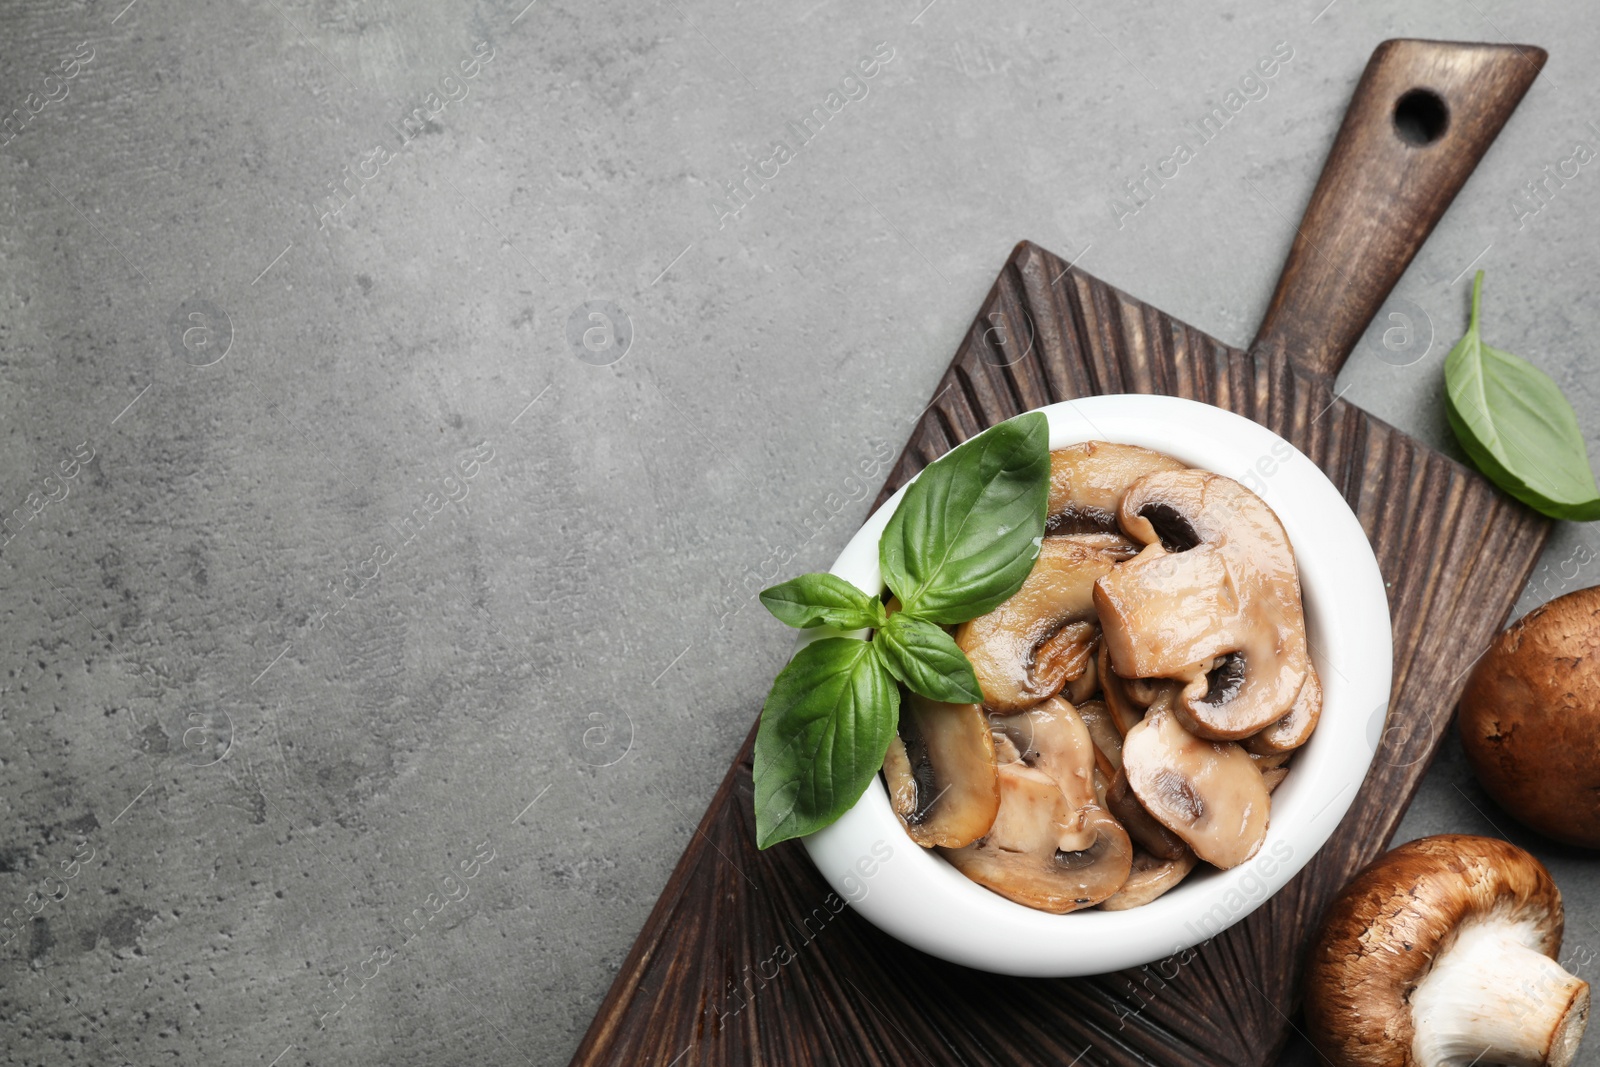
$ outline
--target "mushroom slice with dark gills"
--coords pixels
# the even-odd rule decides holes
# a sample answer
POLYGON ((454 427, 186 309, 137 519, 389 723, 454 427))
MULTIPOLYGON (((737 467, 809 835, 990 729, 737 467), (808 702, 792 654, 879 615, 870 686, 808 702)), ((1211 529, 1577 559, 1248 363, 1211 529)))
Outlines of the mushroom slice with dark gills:
POLYGON ((983 838, 965 848, 943 851, 944 856, 967 877, 1020 904, 1062 914, 1097 904, 1117 891, 1128 877, 1133 849, 1126 833, 1117 821, 1095 802, 1094 746, 1084 724, 1069 703, 1053 699, 1025 714, 995 721, 1001 801, 993 826, 983 838))
MULTIPOLYGON (((1010 716, 990 715, 991 732, 995 735, 997 759, 1001 764, 1017 761, 1049 776, 1061 791, 1068 811, 1080 813, 1096 804, 1093 775, 1096 764, 1096 748, 1088 727, 1071 704, 1059 698, 1053 698, 1022 714, 1010 716)), ((1077 851, 1092 845, 1093 835, 1086 830, 1079 830, 1074 836, 1069 829, 1058 846, 1065 851, 1077 851)))
POLYGON ((1004 714, 1018 713, 1060 692, 1066 683, 1084 674, 1096 647, 1099 632, 1095 622, 1094 591, 1096 580, 1109 573, 1116 561, 1115 555, 1070 538, 1045 538, 1032 570, 1018 592, 991 612, 959 625, 954 638, 970 662, 989 708, 1004 714))
POLYGON ((1098 652, 1097 675, 1100 682, 1100 691, 1115 727, 1123 735, 1145 716, 1146 709, 1161 701, 1172 702, 1182 689, 1182 683, 1164 679, 1125 679, 1118 675, 1110 661, 1108 649, 1102 641, 1098 652))
POLYGON ((1201 859, 1225 870, 1254 857, 1264 840, 1268 824, 1270 798, 1260 770, 1243 748, 1233 742, 1212 742, 1189 734, 1172 710, 1160 704, 1124 738, 1123 773, 1136 799, 1152 817, 1183 840, 1201 859))
POLYGON ((1149 813, 1134 793, 1124 770, 1116 773, 1110 781, 1106 791, 1105 806, 1122 824, 1135 844, 1158 859, 1165 860, 1177 860, 1192 852, 1183 839, 1149 813))
POLYGON ((947 860, 971 880, 1022 905, 1059 914, 1090 907, 1111 896, 1126 882, 1130 870, 1132 847, 1125 831, 1115 819, 1098 806, 1068 814, 1062 794, 1047 775, 1019 763, 1001 766, 1001 813, 987 836, 961 849, 941 850, 947 860), (1090 847, 1070 852, 1058 848, 1064 823, 1073 824, 1072 834, 1086 832, 1093 837, 1090 847))
POLYGON ((994 744, 987 719, 979 705, 940 704, 903 690, 897 735, 891 739, 884 763, 884 773, 894 810, 911 839, 923 847, 961 847, 983 836, 994 822, 1001 801, 994 744))
POLYGON ((1282 718, 1241 742, 1250 754, 1264 756, 1288 753, 1304 744, 1310 737, 1320 717, 1323 699, 1320 680, 1314 668, 1308 662, 1305 679, 1288 713, 1282 718))
POLYGON ((1151 472, 1185 469, 1185 465, 1172 457, 1138 446, 1091 441, 1053 450, 1050 455, 1051 476, 1047 516, 1047 533, 1114 533, 1118 530, 1117 511, 1122 497, 1132 484, 1151 472))
POLYGON ((1279 519, 1259 497, 1230 479, 1199 470, 1154 472, 1134 484, 1122 498, 1118 516, 1124 532, 1146 546, 1135 559, 1119 565, 1096 583, 1095 602, 1113 669, 1126 678, 1173 678, 1186 683, 1173 711, 1193 734, 1212 740, 1236 740, 1261 731, 1288 714, 1303 684, 1309 664, 1300 589, 1291 546, 1279 519))
POLYGON ((1090 651, 1094 653, 1089 656, 1083 672, 1076 678, 1068 680, 1060 694, 1077 708, 1094 699, 1100 691, 1098 664, 1099 634, 1097 625, 1090 651))
POLYGON ((1074 706, 1087 728, 1096 749, 1096 766, 1108 781, 1121 769, 1123 736, 1113 724, 1109 710, 1102 701, 1092 700, 1074 706))
POLYGON ((1128 880, 1118 892, 1099 905, 1101 910, 1110 911, 1126 910, 1149 903, 1174 887, 1192 872, 1198 861, 1193 852, 1186 849, 1177 859, 1162 859, 1136 846, 1128 880))

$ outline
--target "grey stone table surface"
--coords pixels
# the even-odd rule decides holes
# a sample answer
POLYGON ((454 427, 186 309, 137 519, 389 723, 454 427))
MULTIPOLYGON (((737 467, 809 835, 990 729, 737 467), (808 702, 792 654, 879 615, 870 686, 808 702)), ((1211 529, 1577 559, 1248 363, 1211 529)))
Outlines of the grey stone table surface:
MULTIPOLYGON (((1488 333, 1559 380, 1592 441, 1600 440, 1600 389, 1590 352, 1600 331, 1600 170, 1567 162, 1600 145, 1600 25, 1584 3, 1297 1, 1293 4, 804 0, 800 3, 306 0, 7 0, 0 11, 0 512, 8 516, 0 552, 0 904, 23 915, 0 954, 0 1060, 6 1063, 561 1063, 568 1059, 789 650, 792 636, 749 603, 750 575, 824 568, 852 531, 1012 244, 1029 237, 1227 342, 1249 340, 1360 69, 1378 41, 1395 35, 1530 43, 1550 49, 1549 65, 1404 279, 1340 381, 1347 397, 1436 446, 1452 449, 1440 404, 1441 358, 1464 326, 1469 265, 1486 269, 1488 333), (1129 191, 1230 90, 1246 104, 1162 186, 1129 191), (1284 56, 1271 80, 1248 77, 1276 49, 1284 56)), ((1485 798, 1450 740, 1400 831, 1506 833, 1551 865, 1570 906, 1568 960, 1588 977, 1600 971, 1600 893, 1594 860, 1525 835, 1485 798)), ((1563 527, 1523 607, 1596 577, 1565 577, 1595 534, 1563 527)))

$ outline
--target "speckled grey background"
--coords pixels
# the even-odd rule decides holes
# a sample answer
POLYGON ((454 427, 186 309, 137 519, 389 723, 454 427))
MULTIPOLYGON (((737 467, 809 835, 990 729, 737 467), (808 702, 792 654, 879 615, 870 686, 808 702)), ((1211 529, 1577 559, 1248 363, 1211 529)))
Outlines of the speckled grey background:
MULTIPOLYGON (((792 637, 749 605, 746 573, 792 552, 791 571, 823 568, 848 537, 1012 244, 1028 236, 1229 343, 1249 340, 1356 77, 1375 44, 1397 34, 1546 45, 1551 64, 1396 291, 1391 351, 1375 331, 1341 377, 1348 397, 1435 445, 1449 446, 1439 401, 1441 358, 1463 326, 1469 264, 1488 270, 1487 334, 1551 371, 1600 440, 1597 377, 1600 170, 1586 165, 1534 211, 1517 191, 1600 136, 1600 26, 1583 3, 1145 3, 803 0, 799 3, 309 0, 9 0, 0 19, 0 229, 0 798, 0 913, 22 914, 0 967, 0 1043, 6 1063, 559 1064, 568 1058, 743 735, 792 637), (1212 143, 1134 213, 1113 199, 1281 41, 1294 55, 1212 143), (876 50, 892 56, 808 144, 788 131, 876 50), (736 215, 726 190, 762 168, 736 215)), ((1400 832, 1505 832, 1549 863, 1569 900, 1569 964, 1600 974, 1597 861, 1531 839, 1483 797, 1450 740, 1400 832)), ((1597 577, 1558 566, 1595 535, 1566 528, 1524 606, 1597 577)))

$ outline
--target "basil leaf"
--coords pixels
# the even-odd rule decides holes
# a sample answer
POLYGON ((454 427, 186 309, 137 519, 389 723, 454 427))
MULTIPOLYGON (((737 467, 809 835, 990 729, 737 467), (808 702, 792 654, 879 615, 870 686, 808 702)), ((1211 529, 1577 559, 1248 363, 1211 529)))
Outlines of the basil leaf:
POLYGON ((888 670, 912 691, 934 701, 956 704, 982 703, 983 694, 969 661, 950 635, 938 626, 900 611, 889 617, 887 623, 875 635, 872 644, 888 670))
POLYGON ((908 489, 880 540, 880 564, 887 584, 899 596, 906 611, 934 623, 959 623, 986 613, 1013 595, 1023 584, 1037 556, 1045 527, 1049 477, 1048 422, 1043 413, 1033 412, 1005 421, 963 444, 926 468, 908 489))
POLYGON ((1525 359, 1483 343, 1480 330, 1480 308, 1483 271, 1478 271, 1474 281, 1471 316, 1467 332, 1448 354, 1445 364, 1447 411, 1452 430, 1474 465, 1504 491, 1549 517, 1579 521, 1600 520, 1600 495, 1574 411, 1555 382, 1525 359))
POLYGON ((759 849, 813 832, 830 824, 856 803, 881 766, 897 725, 900 695, 894 680, 867 642, 833 636, 802 647, 776 679, 763 708, 754 751, 754 801, 759 849))
POLYGON ((824 624, 847 630, 882 626, 886 620, 882 601, 863 592, 847 581, 830 573, 805 574, 760 592, 760 600, 770 613, 790 627, 808 628, 824 624))

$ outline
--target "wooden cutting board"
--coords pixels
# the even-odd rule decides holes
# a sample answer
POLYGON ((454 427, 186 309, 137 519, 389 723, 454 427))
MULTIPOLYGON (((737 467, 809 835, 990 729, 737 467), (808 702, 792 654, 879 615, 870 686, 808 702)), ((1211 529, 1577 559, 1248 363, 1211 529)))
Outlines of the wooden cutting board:
POLYGON ((1248 352, 1229 347, 1024 242, 1008 260, 877 500, 879 504, 924 465, 991 424, 1040 405, 1100 393, 1165 393, 1204 401, 1248 416, 1290 440, 1326 472, 1360 518, 1389 587, 1395 647, 1394 694, 1372 769, 1336 834, 1292 883, 1245 919, 1184 957, 1125 972, 1071 980, 1016 979, 978 972, 928 957, 882 934, 833 896, 797 841, 757 852, 751 788, 751 730, 574 1057, 573 1064, 668 1065, 1171 1064, 1235 1067, 1272 1063, 1291 1031, 1303 947, 1326 904, 1351 875, 1385 848, 1440 740, 1471 663, 1504 622, 1540 553, 1549 525, 1464 467, 1333 395, 1333 378, 1394 284, 1541 68, 1546 54, 1532 47, 1389 41, 1375 50, 1304 217, 1260 334, 1248 352))

